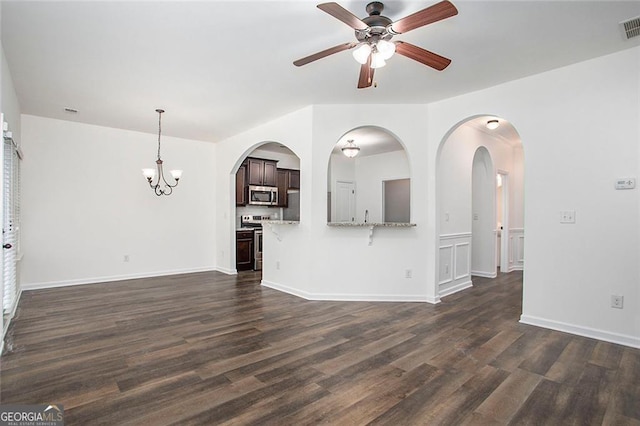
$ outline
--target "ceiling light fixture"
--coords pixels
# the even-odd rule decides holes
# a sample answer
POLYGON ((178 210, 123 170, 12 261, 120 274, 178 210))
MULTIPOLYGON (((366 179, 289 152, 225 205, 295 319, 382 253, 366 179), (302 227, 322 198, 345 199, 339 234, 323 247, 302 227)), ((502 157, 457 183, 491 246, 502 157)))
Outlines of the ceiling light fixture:
POLYGON ((497 129, 498 128, 500 124, 498 120, 497 119, 494 119, 487 121, 486 126, 488 129, 493 130, 497 129))
POLYGON ((177 186, 182 174, 182 170, 171 170, 170 173, 175 181, 175 184, 171 185, 166 180, 163 173, 163 162, 161 159, 160 149, 161 133, 161 114, 165 112, 163 109, 156 109, 156 111, 159 115, 158 122, 158 150, 156 164, 157 169, 149 168, 142 169, 142 173, 157 196, 164 195, 170 195, 175 187, 177 186), (158 178, 154 185, 153 181, 157 174, 158 178))
POLYGON ((341 149, 344 155, 350 158, 357 156, 360 150, 361 149, 357 146, 356 146, 353 140, 348 140, 346 144, 341 149))
POLYGON ((353 51, 352 54, 355 60, 359 63, 363 65, 367 63, 371 56, 371 67, 373 69, 382 67, 387 64, 385 61, 391 58, 394 54, 396 50, 396 44, 386 40, 382 39, 377 41, 368 40, 360 43, 353 51))

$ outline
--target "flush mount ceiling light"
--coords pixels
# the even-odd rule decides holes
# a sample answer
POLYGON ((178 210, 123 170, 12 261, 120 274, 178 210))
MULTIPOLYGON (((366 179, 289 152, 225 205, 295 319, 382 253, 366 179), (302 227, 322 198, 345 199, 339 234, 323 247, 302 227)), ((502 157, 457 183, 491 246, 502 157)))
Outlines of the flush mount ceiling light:
POLYGON ((346 144, 341 149, 344 155, 350 158, 352 158, 359 154, 360 148, 356 146, 353 140, 348 140, 346 144))
POLYGON ((498 128, 500 124, 498 120, 497 119, 494 119, 487 121, 486 126, 488 129, 493 130, 497 129, 498 128))
POLYGON ((169 184, 166 180, 163 173, 163 163, 160 152, 161 134, 161 114, 165 112, 163 109, 156 109, 156 111, 159 115, 158 122, 158 148, 156 164, 156 169, 150 168, 142 169, 143 174, 147 180, 150 186, 154 191, 157 196, 164 195, 170 195, 175 187, 177 186, 182 174, 182 170, 171 170, 170 173, 175 181, 173 185, 169 184), (153 182, 157 175, 157 181, 153 182))

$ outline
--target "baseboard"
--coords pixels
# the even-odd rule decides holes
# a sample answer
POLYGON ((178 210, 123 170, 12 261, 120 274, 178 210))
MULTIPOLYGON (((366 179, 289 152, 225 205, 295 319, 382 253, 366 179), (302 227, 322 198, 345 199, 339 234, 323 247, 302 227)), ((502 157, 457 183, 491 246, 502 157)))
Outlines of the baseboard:
POLYGON ((579 326, 571 324, 537 317, 528 315, 522 315, 520 319, 521 323, 555 330, 572 334, 604 341, 618 344, 635 348, 640 348, 640 338, 587 327, 579 326))
POLYGON ((232 269, 221 267, 216 267, 215 270, 222 273, 229 275, 237 275, 237 271, 236 269, 232 269))
POLYGON ((320 301, 355 301, 378 302, 418 302, 439 303, 433 302, 426 296, 408 295, 388 295, 366 294, 333 294, 311 293, 279 284, 264 280, 262 280, 260 285, 299 297, 307 300, 320 301))
POLYGON ((189 268, 177 270, 131 274, 115 276, 99 277, 88 278, 72 280, 55 281, 49 282, 22 284, 22 290, 32 290, 61 287, 109 282, 146 278, 192 273, 203 272, 218 271, 217 267, 203 267, 201 268, 189 268))
POLYGON ((470 280, 453 286, 439 292, 439 298, 445 297, 447 296, 469 288, 473 286, 471 280, 470 280))
POLYGON ((497 277, 497 272, 491 272, 477 271, 473 271, 472 269, 471 274, 472 276, 476 276, 486 278, 492 279, 497 277))
POLYGON ((518 271, 522 271, 524 270, 524 266, 522 265, 514 265, 508 268, 509 272, 518 271))

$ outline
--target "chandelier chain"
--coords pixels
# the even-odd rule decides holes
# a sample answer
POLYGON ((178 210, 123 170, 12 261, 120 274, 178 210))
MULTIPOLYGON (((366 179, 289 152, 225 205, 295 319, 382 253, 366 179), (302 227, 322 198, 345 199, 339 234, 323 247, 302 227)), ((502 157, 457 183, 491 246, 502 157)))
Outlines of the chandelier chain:
POLYGON ((161 134, 161 112, 159 112, 158 129, 158 150, 157 157, 159 161, 161 158, 160 152, 161 134))

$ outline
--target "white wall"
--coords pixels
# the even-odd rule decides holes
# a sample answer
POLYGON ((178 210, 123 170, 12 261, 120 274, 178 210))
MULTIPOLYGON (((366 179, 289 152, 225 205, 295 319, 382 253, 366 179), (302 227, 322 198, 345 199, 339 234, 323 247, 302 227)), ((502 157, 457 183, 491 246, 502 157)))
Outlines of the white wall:
POLYGON ((13 139, 19 144, 21 140, 21 122, 20 118, 21 110, 17 95, 14 88, 13 81, 4 52, 2 49, 1 89, 1 110, 5 117, 5 121, 9 123, 9 129, 13 134, 13 139))
MULTIPOLYGON (((432 155, 436 153, 444 135, 466 117, 489 113, 506 118, 515 126, 523 141, 525 165, 525 195, 526 263, 523 316, 525 322, 632 345, 640 346, 640 271, 637 265, 640 255, 639 190, 615 191, 612 183, 617 176, 638 176, 640 130, 638 125, 640 84, 640 48, 636 48, 429 105, 429 144, 432 155), (573 225, 559 224, 560 210, 576 210, 577 223, 573 225), (624 294, 626 306, 621 310, 610 308, 610 294, 624 294)), ((429 203, 436 203, 436 198, 429 198, 429 203)))
POLYGON ((388 180, 410 178, 410 172, 406 152, 403 150, 361 157, 356 157, 356 165, 355 165, 357 188, 356 193, 356 222, 364 222, 365 209, 369 211, 369 222, 382 222, 383 194, 383 181, 388 180))
POLYGON ((171 196, 156 197, 142 175, 141 168, 154 166, 157 149, 157 135, 122 130, 38 117, 23 114, 22 129, 25 158, 22 171, 22 245, 23 249, 22 282, 24 288, 31 288, 214 269, 216 246, 215 230, 215 144, 163 136, 162 155, 166 168, 184 169, 183 177, 171 196), (124 255, 129 255, 130 262, 124 262, 124 255))

